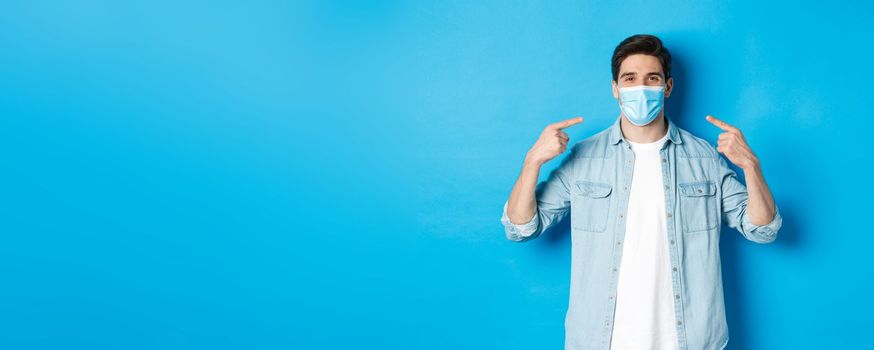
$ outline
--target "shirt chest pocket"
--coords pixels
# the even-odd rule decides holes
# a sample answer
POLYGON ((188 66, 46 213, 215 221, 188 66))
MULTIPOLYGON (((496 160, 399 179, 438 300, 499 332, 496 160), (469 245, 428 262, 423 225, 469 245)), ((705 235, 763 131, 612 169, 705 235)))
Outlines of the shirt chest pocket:
POLYGON ((716 188, 715 184, 711 181, 700 181, 696 182, 682 183, 678 184, 680 207, 681 211, 683 228, 684 232, 695 232, 711 230, 717 227, 718 223, 718 214, 716 188))
POLYGON ((571 215, 572 227, 579 230, 594 232, 603 232, 606 230, 609 214, 611 198, 612 186, 607 183, 592 182, 578 179, 575 183, 573 203, 571 215))

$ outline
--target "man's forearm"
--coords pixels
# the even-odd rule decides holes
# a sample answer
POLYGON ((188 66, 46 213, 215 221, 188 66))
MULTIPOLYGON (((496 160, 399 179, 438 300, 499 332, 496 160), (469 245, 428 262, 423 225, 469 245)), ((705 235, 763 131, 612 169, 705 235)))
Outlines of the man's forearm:
POLYGON ((583 122, 583 117, 576 117, 548 125, 543 131, 537 141, 526 154, 521 173, 514 186, 507 204, 507 217, 511 223, 516 225, 525 224, 534 218, 537 210, 536 196, 535 192, 540 169, 542 165, 565 151, 570 137, 562 129, 583 122))
POLYGON ((540 169, 543 164, 533 160, 526 156, 521 172, 513 188, 508 200, 507 215, 511 222, 515 224, 522 224, 526 223, 532 219, 536 213, 537 208, 535 191, 540 169))
POLYGON ((748 169, 744 169, 745 178, 747 183, 747 188, 749 196, 749 200, 747 206, 747 212, 752 223, 759 226, 768 224, 773 220, 775 213, 775 203, 770 191, 766 183, 760 166, 757 164, 748 169))

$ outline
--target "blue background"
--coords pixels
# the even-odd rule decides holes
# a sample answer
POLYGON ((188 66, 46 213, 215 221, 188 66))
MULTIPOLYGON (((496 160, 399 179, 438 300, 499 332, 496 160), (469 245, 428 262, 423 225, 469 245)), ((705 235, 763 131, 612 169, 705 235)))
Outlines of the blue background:
MULTIPOLYGON (((619 113, 610 91, 610 54, 621 39, 642 32, 660 35, 675 56, 675 89, 666 110, 682 127, 714 142, 719 131, 703 119, 709 113, 741 127, 759 159, 786 221, 775 243, 764 246, 746 240, 734 230, 724 229, 721 243, 731 349, 796 349, 857 348, 867 344, 874 308, 870 299, 874 278, 870 216, 870 111, 871 7, 829 2, 698 1, 680 2, 502 2, 288 1, 4 2, 0 16, 0 181, 0 348, 163 349, 279 348, 484 349, 561 349, 569 286, 570 242, 566 223, 523 245, 506 240, 498 218, 526 153, 546 124, 580 115, 587 121, 567 130, 575 142, 609 126, 619 113)), ((552 160, 541 173, 541 179, 560 161, 552 160)))

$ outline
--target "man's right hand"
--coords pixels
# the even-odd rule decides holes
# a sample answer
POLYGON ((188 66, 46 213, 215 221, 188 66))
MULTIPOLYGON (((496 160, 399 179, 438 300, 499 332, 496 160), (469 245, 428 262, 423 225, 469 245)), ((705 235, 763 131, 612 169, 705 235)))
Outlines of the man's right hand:
POLYGON ((562 129, 583 122, 583 117, 576 117, 570 119, 548 125, 541 134, 539 138, 526 155, 526 161, 539 166, 551 160, 565 151, 570 137, 562 129))

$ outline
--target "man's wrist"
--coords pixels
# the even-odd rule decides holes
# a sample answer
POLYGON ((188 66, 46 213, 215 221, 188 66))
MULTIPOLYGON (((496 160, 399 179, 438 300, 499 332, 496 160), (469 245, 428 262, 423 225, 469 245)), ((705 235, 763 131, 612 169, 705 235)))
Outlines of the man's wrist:
POLYGON ((527 154, 523 162, 523 167, 528 168, 533 168, 538 169, 545 163, 541 161, 536 159, 535 159, 528 155, 527 154))
POLYGON ((758 162, 759 161, 753 161, 747 166, 741 169, 744 171, 746 177, 748 177, 751 175, 761 175, 761 168, 758 162))

